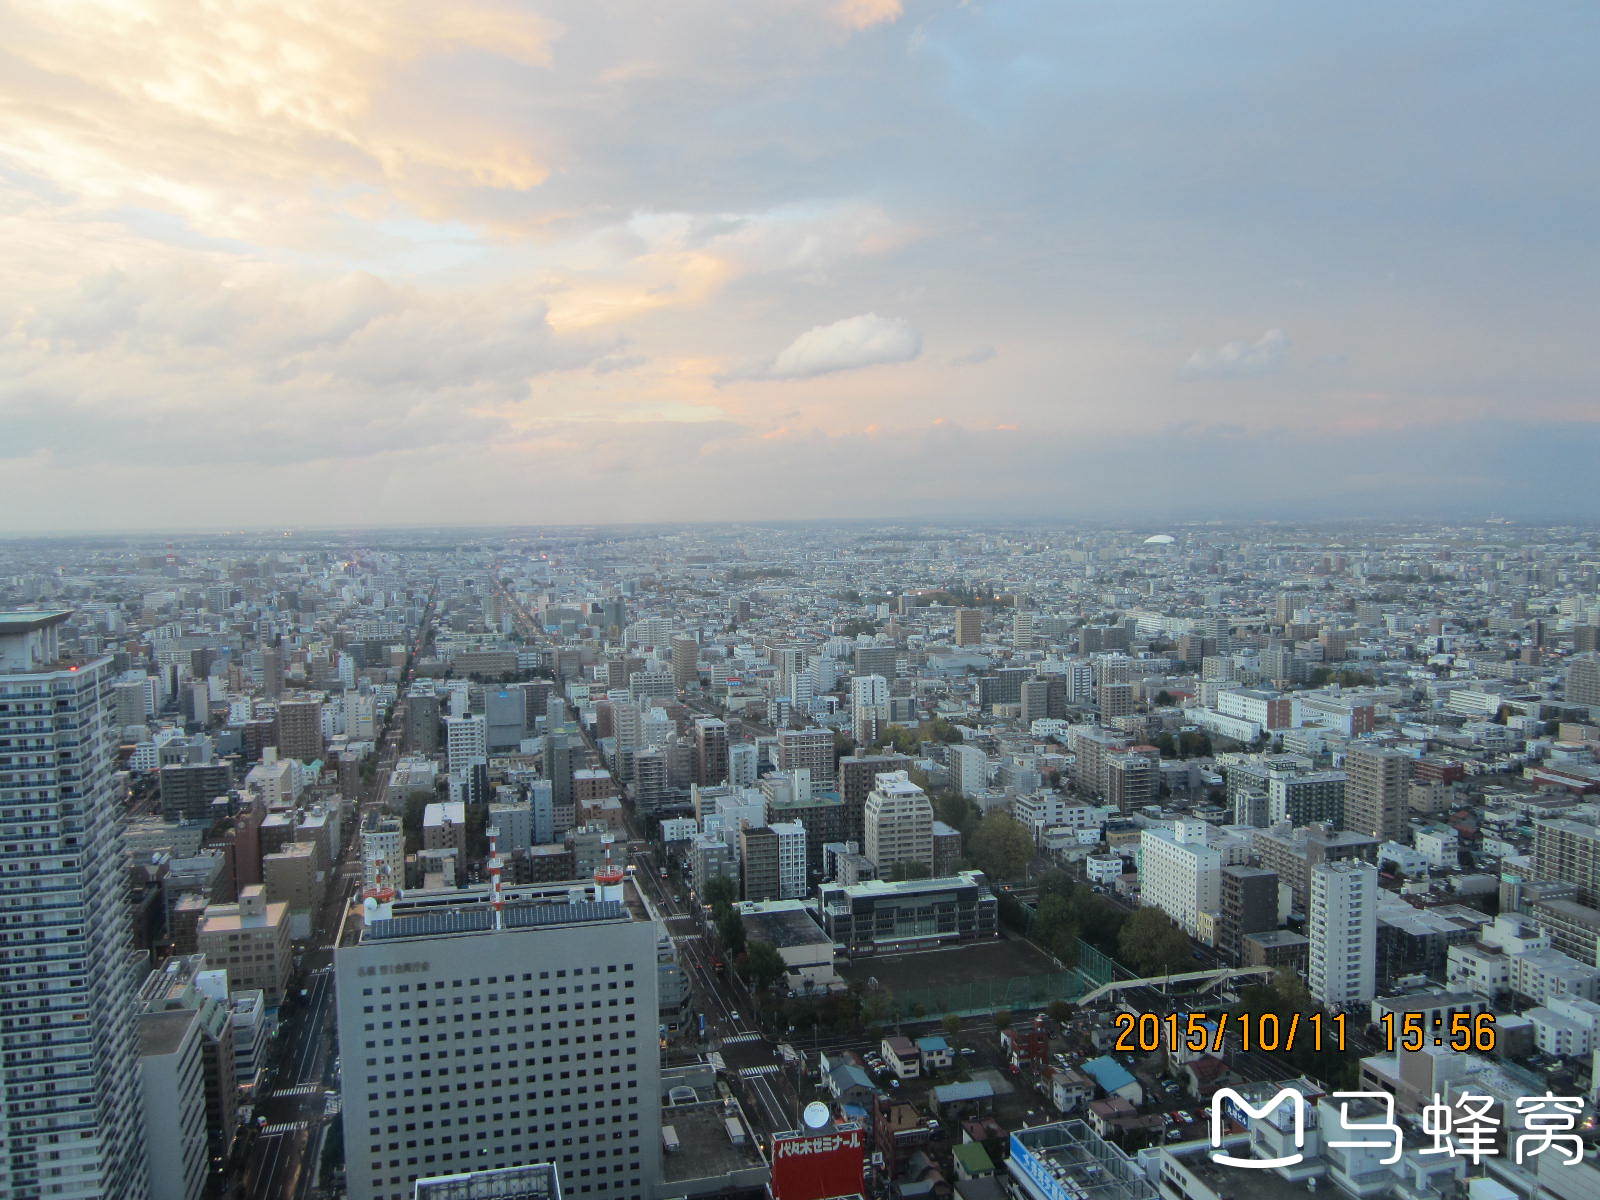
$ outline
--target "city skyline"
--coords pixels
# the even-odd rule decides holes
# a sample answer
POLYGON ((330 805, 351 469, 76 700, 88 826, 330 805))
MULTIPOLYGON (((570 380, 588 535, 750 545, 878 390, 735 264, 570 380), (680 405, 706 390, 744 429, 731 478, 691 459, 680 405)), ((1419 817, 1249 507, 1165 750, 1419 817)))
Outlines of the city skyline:
POLYGON ((1579 118, 1593 104, 1593 18, 1578 8, 1516 12, 1489 5, 1307 12, 1260 4, 1108 11, 891 0, 676 6, 671 20, 625 5, 605 21, 580 5, 220 9, 206 22, 156 1, 16 9, 0 20, 12 70, 0 74, 0 217, 10 251, 0 272, 0 533, 162 528, 642 523, 736 519, 1132 517, 1476 516, 1593 519, 1600 511, 1588 482, 1600 443, 1587 338, 1598 237, 1588 207, 1597 165, 1579 118))

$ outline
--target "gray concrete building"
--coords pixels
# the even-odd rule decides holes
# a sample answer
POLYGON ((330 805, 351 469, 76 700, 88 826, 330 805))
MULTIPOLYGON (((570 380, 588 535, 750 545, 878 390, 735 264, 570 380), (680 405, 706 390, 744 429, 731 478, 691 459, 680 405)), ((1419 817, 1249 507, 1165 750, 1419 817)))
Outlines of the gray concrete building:
POLYGON ((571 884, 509 889, 498 929, 486 889, 408 898, 370 915, 356 944, 339 948, 336 958, 348 1189, 351 1200, 411 1200, 416 1179, 532 1163, 555 1163, 569 1198, 649 1197, 660 1175, 657 924, 631 880, 587 886, 575 901, 571 884))

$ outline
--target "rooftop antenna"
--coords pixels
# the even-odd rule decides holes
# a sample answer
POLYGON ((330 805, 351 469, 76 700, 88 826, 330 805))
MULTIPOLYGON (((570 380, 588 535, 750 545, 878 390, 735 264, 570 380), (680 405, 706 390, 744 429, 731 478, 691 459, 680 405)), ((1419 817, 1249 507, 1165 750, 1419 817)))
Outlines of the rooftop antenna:
POLYGON ((498 826, 490 825, 487 829, 490 853, 488 867, 490 876, 494 926, 497 931, 503 929, 503 911, 504 903, 501 888, 501 861, 498 851, 498 826))

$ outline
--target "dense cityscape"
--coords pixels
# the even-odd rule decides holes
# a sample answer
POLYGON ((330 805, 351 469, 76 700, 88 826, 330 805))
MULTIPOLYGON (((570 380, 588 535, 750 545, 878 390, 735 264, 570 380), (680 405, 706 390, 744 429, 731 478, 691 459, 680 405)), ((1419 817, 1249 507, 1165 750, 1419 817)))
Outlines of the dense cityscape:
POLYGON ((1600 140, 1600 11, 1592 4, 1237 0, 0 0, 0 1200, 1600 1200, 1600 140))
POLYGON ((1487 1097, 1501 1139, 1478 1157, 1319 1143, 1297 1167, 1247 1173, 1252 1197, 1286 1196, 1316 1181, 1348 1197, 1591 1196, 1600 1192, 1592 1104, 1600 1077, 1600 536, 1593 528, 1490 521, 1459 524, 1178 523, 1161 529, 1042 523, 859 523, 245 533, 9 541, 0 547, 0 716, 7 962, 0 980, 6 1196, 312 1198, 945 1196, 1150 1200, 1225 1194, 1212 1146, 1265 1159, 1274 1124, 1236 1114, 1218 1140, 1206 1114, 1221 1087, 1255 1102, 1293 1087, 1327 1130, 1335 1092, 1386 1093, 1406 1131, 1432 1131, 1423 1109, 1466 1093, 1487 1097), (1538 1095, 1581 1099, 1577 1155, 1511 1153, 1538 1095), (1315 1013, 1318 1044, 1281 1031, 1315 1013), (1194 1020, 1199 1039, 1143 1029, 1194 1020))

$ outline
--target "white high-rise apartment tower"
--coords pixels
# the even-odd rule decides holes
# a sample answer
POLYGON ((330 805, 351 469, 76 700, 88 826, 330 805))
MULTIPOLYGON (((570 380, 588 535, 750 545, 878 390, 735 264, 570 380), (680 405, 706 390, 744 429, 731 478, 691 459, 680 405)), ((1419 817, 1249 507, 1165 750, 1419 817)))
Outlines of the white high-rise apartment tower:
POLYGON ((131 924, 125 901, 126 869, 113 787, 107 687, 111 660, 67 661, 60 646, 60 629, 69 611, 0 613, 0 909, 5 915, 5 956, 0 965, 0 1195, 10 1200, 139 1200, 148 1193, 140 1126, 134 980, 129 968, 131 924))
POLYGON ((872 747, 878 745, 890 718, 890 698, 888 680, 881 675, 861 675, 851 680, 851 704, 854 739, 859 746, 872 747))
POLYGON ((1147 828, 1141 833, 1139 873, 1141 888, 1141 903, 1161 908, 1191 935, 1197 933, 1200 911, 1216 911, 1220 908, 1222 856, 1219 850, 1209 844, 1208 825, 1203 820, 1179 819, 1169 828, 1159 827, 1147 828))
POLYGON ((447 737, 447 756, 448 770, 451 775, 462 775, 472 766, 487 762, 487 731, 485 718, 479 714, 457 717, 448 717, 445 721, 447 737))
POLYGON ((931 869, 933 856, 933 811, 931 802, 922 789, 910 780, 906 771, 877 774, 874 788, 867 796, 864 812, 864 853, 887 879, 898 864, 916 865, 931 869))
POLYGON ((1372 864, 1352 859, 1320 864, 1311 871, 1307 929, 1310 939, 1307 978, 1312 997, 1331 1009, 1370 1002, 1375 995, 1377 889, 1378 871, 1372 864))

